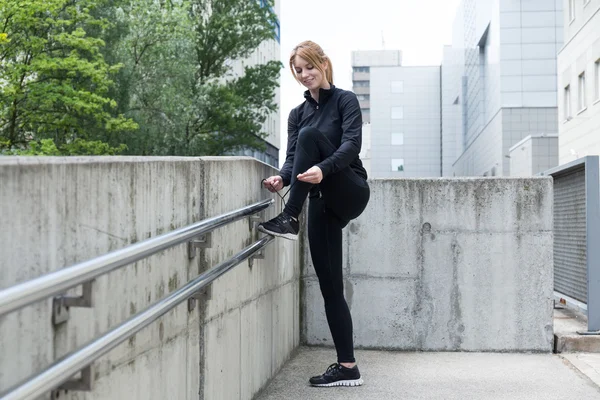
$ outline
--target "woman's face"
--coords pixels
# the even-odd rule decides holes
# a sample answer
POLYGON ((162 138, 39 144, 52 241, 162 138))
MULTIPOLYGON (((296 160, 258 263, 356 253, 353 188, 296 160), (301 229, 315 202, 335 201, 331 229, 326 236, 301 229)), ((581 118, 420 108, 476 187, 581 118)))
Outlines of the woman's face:
MULTIPOLYGON (((299 56, 296 56, 293 63, 294 68, 296 72, 296 75, 299 80, 307 89, 311 90, 315 90, 321 87, 325 86, 326 81, 322 73, 313 65, 305 59, 299 56)), ((326 64, 322 66, 324 70, 328 67, 326 64)))

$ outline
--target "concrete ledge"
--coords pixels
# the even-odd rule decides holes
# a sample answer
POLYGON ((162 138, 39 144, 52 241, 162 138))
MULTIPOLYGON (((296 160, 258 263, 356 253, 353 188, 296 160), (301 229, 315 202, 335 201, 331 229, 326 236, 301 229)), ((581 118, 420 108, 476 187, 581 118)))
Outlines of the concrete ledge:
POLYGON ((574 353, 578 352, 593 353, 600 353, 600 335, 581 335, 576 332, 587 332, 587 321, 584 315, 570 308, 558 308, 554 310, 554 353, 574 353))

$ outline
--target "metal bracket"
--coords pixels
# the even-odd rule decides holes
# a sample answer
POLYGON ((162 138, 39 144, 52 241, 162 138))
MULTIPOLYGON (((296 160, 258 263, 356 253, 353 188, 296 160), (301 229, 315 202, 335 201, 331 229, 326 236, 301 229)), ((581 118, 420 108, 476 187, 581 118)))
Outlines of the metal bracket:
POLYGON ((190 312, 194 310, 199 300, 203 300, 206 301, 211 299, 212 297, 212 285, 209 285, 209 286, 193 294, 188 300, 188 312, 190 312))
MULTIPOLYGON (((262 219, 261 213, 249 216, 249 229, 251 233, 251 240, 253 241, 258 240, 258 230, 257 228, 262 219)), ((249 268, 253 267, 255 259, 264 259, 265 257, 264 249, 263 249, 248 258, 248 262, 249 268)))
POLYGON ((82 284, 82 296, 58 296, 53 298, 52 321, 54 325, 58 325, 67 321, 70 317, 69 308, 74 307, 92 308, 92 280, 82 284))
POLYGON ((82 369, 80 378, 71 380, 64 383, 56 389, 52 391, 51 396, 52 400, 56 400, 60 398, 61 391, 78 391, 89 392, 92 390, 93 382, 93 372, 92 365, 88 365, 88 366, 82 369))
POLYGON ((203 248, 212 248, 212 236, 210 232, 191 240, 188 243, 188 256, 190 260, 196 257, 198 248, 202 249, 203 248))
POLYGON ((260 222, 261 222, 262 218, 260 214, 257 214, 249 216, 248 220, 249 224, 249 229, 253 234, 257 233, 257 227, 260 222))

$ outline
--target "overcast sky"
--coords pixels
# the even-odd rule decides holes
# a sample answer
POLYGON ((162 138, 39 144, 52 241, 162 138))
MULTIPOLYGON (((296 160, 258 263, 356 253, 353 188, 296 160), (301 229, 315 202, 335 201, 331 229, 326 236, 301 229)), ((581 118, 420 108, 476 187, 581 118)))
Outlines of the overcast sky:
POLYGON ((306 90, 296 82, 290 72, 288 65, 290 53, 294 46, 305 40, 311 40, 321 45, 333 63, 335 86, 351 91, 351 52, 355 50, 383 50, 382 36, 387 50, 403 50, 403 65, 440 65, 443 45, 451 44, 452 28, 455 12, 460 0, 431 0, 427 1, 405 0, 303 0, 299 1, 281 0, 280 20, 281 28, 281 60, 287 68, 282 71, 281 82, 281 139, 280 164, 284 161, 287 138, 287 120, 290 110, 303 101, 302 93, 306 90))

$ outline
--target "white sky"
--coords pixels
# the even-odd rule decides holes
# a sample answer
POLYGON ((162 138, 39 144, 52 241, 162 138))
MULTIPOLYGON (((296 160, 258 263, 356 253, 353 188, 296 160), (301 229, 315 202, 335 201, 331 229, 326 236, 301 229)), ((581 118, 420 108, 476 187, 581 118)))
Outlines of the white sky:
POLYGON ((351 52, 355 50, 382 50, 382 34, 385 41, 385 50, 402 50, 402 63, 407 66, 424 65, 440 65, 444 44, 451 44, 453 19, 460 0, 431 0, 427 1, 407 0, 305 0, 298 1, 281 0, 280 18, 281 30, 281 60, 286 68, 281 73, 281 137, 280 164, 283 164, 287 142, 287 120, 290 110, 303 101, 304 87, 297 83, 289 71, 289 56, 294 46, 305 40, 311 40, 319 44, 330 58, 333 64, 335 86, 351 91, 351 52))

